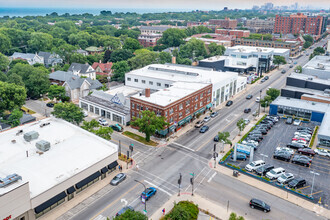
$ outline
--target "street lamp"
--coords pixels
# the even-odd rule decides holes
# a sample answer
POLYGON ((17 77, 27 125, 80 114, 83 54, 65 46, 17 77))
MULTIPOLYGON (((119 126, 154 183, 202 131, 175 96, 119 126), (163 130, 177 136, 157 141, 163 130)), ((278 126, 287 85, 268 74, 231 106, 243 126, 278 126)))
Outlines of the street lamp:
POLYGON ((265 101, 264 110, 265 113, 265 108, 268 107, 268 101, 265 101))
MULTIPOLYGON (((147 195, 147 189, 144 183, 141 182, 137 180, 134 180, 137 182, 143 185, 145 189, 145 198, 147 195)), ((146 197, 144 202, 145 206, 145 210, 144 210, 147 215, 147 207, 146 202, 147 204, 147 200, 146 197)))
POLYGON ((319 175, 321 174, 314 172, 316 171, 311 171, 309 172, 313 174, 313 178, 311 191, 310 197, 311 195, 312 197, 314 184, 315 175, 319 175))
POLYGON ((261 96, 262 90, 260 90, 260 94, 259 98, 260 96, 259 103, 258 114, 258 118, 260 115, 260 110, 261 100, 261 96))

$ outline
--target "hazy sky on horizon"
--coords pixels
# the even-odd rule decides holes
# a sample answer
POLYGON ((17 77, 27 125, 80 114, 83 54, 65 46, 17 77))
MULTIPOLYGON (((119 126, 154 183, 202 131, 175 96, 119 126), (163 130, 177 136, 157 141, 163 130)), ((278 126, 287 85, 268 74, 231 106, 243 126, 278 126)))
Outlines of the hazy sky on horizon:
POLYGON ((42 7, 65 8, 103 8, 107 9, 112 8, 159 8, 178 9, 189 10, 193 9, 210 10, 222 10, 224 6, 231 8, 250 9, 254 4, 259 6, 267 2, 273 2, 274 6, 283 5, 291 5, 298 1, 298 4, 303 6, 310 5, 313 7, 321 7, 326 9, 330 8, 330 0, 316 0, 312 1, 308 0, 247 0, 195 0, 167 0, 165 1, 149 0, 79 0, 0 0, 0 7, 42 7))

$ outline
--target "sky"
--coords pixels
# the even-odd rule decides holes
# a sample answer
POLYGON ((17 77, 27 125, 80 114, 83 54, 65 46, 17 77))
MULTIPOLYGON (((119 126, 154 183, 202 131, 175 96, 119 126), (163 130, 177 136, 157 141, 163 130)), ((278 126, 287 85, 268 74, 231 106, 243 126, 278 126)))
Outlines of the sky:
POLYGON ((259 6, 267 2, 273 2, 274 6, 283 5, 290 5, 296 2, 300 5, 306 6, 312 4, 313 7, 321 7, 326 9, 330 8, 330 0, 272 0, 230 0, 232 1, 224 0, 165 0, 160 1, 154 0, 88 0, 0 0, 0 8, 5 7, 30 7, 73 8, 103 8, 107 10, 113 8, 135 8, 139 9, 148 8, 156 8, 179 9, 183 9, 183 11, 194 10, 198 9, 201 10, 221 10, 225 7, 244 9, 251 9, 254 4, 259 6))

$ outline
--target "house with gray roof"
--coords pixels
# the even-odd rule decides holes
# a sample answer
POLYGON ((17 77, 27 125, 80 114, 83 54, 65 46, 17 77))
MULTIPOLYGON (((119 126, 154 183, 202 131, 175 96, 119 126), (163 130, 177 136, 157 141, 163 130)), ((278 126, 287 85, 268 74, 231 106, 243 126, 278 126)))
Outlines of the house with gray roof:
POLYGON ((10 58, 13 60, 18 59, 25 60, 31 65, 33 65, 37 63, 44 64, 44 58, 39 56, 39 55, 31 53, 23 53, 15 52, 10 58))
POLYGON ((89 55, 88 54, 88 52, 87 51, 82 49, 80 49, 73 51, 73 52, 84 55, 85 56, 89 55))
POLYGON ((72 63, 68 70, 69 71, 73 73, 75 75, 82 77, 88 77, 94 80, 96 79, 96 71, 88 64, 72 63))
POLYGON ((56 84, 64 86, 66 91, 66 95, 70 97, 73 102, 74 102, 78 101, 80 97, 82 97, 86 96, 92 91, 100 88, 103 86, 98 80, 94 80, 90 78, 82 78, 72 73, 72 72, 57 71, 50 74, 49 73, 49 78, 52 84, 56 84))
POLYGON ((57 54, 48 52, 39 52, 38 55, 39 57, 43 57, 44 59, 44 64, 47 68, 51 66, 56 66, 58 64, 63 63, 63 59, 57 54))

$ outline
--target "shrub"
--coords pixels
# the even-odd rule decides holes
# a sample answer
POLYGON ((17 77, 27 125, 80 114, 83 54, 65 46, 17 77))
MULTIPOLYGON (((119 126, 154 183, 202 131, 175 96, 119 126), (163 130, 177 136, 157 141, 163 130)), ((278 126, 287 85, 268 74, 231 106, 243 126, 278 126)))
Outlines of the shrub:
POLYGON ((221 161, 225 161, 233 151, 233 148, 229 150, 224 156, 221 160, 221 161))
POLYGON ((179 203, 175 204, 174 205, 173 209, 167 214, 164 217, 165 220, 197 220, 199 212, 198 206, 193 203, 189 201, 180 201, 179 203))
POLYGON ((313 146, 315 139, 319 126, 316 126, 313 133, 312 138, 309 145, 310 148, 313 146))

